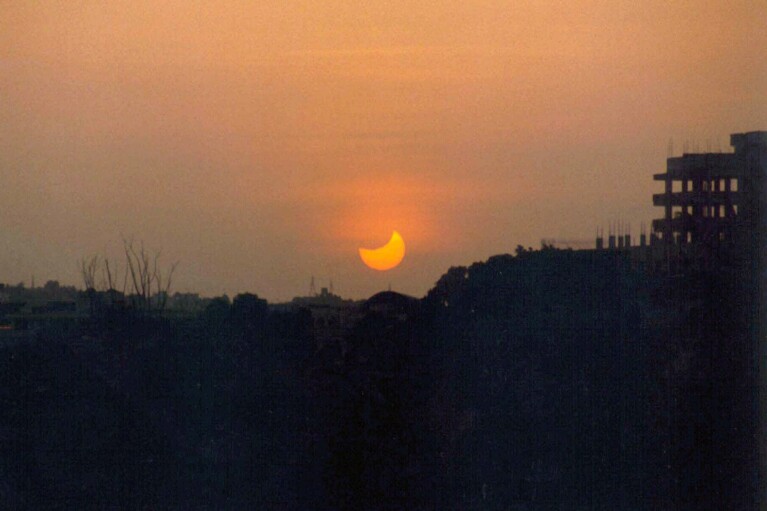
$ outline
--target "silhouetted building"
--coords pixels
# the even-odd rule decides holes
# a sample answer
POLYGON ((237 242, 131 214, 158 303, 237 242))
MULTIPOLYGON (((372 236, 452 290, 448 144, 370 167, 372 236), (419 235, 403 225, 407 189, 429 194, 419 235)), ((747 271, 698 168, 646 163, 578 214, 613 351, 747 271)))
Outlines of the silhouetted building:
POLYGON ((275 311, 293 311, 303 308, 309 310, 312 316, 313 329, 315 337, 319 343, 329 340, 337 340, 342 338, 349 330, 357 319, 356 312, 357 302, 343 298, 330 291, 326 287, 322 287, 320 293, 311 296, 295 297, 291 302, 283 304, 271 304, 270 308, 275 311))
POLYGON ((371 313, 376 313, 388 318, 401 320, 403 321, 417 313, 420 303, 418 299, 392 291, 385 291, 375 294, 362 304, 361 308, 362 314, 371 313))
POLYGON ((681 258, 698 267, 710 267, 714 252, 720 247, 734 247, 746 252, 750 241, 754 239, 758 227, 757 223, 764 198, 762 191, 767 169, 767 132, 759 131, 730 135, 734 153, 717 153, 685 154, 681 156, 668 158, 666 173, 653 175, 655 180, 665 182, 665 192, 653 195, 653 204, 664 208, 664 218, 653 220, 652 227, 658 241, 664 248, 666 261, 671 269, 681 258))

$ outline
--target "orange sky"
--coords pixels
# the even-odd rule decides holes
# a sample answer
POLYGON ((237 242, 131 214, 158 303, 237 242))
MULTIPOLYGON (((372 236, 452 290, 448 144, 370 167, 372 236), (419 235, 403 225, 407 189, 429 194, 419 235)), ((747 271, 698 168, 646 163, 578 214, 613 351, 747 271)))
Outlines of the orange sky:
POLYGON ((324 286, 330 277, 340 294, 360 299, 388 286, 421 297, 446 269, 512 250, 518 244, 538 246, 541 238, 592 238, 596 227, 620 218, 638 226, 654 217, 652 174, 663 170, 670 138, 679 154, 687 141, 702 150, 728 149, 729 133, 767 128, 767 32, 764 28, 767 6, 763 1, 660 2, 582 1, 365 2, 353 1, 254 2, 134 1, 124 2, 19 2, 0 6, 0 282, 55 279, 80 285, 76 261, 94 252, 119 253, 121 233, 141 238, 179 264, 176 290, 195 290, 207 295, 251 291, 275 301, 306 293, 311 274, 324 286), (381 275, 361 265, 356 248, 383 244, 396 228, 409 248, 401 267, 381 275))

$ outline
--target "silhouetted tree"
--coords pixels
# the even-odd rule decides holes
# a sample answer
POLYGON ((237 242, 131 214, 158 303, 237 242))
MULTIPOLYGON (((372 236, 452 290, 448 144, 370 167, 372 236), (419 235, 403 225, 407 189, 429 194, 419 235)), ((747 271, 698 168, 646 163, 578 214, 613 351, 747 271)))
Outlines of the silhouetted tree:
POLYGON ((203 315, 208 323, 217 323, 225 321, 231 316, 231 304, 228 295, 223 295, 221 296, 212 298, 205 308, 203 315))
POLYGON ((89 290, 96 290, 96 277, 98 270, 100 258, 97 254, 89 258, 83 258, 80 262, 81 274, 86 291, 89 290))
POLYGON ((158 298, 156 306, 160 312, 164 310, 171 285, 173 275, 179 262, 172 263, 167 270, 163 271, 159 263, 161 252, 157 251, 150 253, 141 241, 137 247, 132 240, 123 239, 125 256, 126 256, 127 266, 131 279, 133 294, 138 300, 139 307, 149 311, 153 308, 152 296, 155 292, 158 298))
POLYGON ((173 263, 163 271, 160 262, 161 251, 150 252, 146 249, 143 242, 136 244, 131 240, 123 238, 123 249, 126 261, 121 280, 119 264, 106 257, 96 255, 81 259, 80 270, 86 292, 91 302, 91 312, 104 305, 113 306, 116 299, 122 300, 126 293, 130 289, 134 307, 138 310, 162 312, 166 305, 173 278, 178 262, 173 263))

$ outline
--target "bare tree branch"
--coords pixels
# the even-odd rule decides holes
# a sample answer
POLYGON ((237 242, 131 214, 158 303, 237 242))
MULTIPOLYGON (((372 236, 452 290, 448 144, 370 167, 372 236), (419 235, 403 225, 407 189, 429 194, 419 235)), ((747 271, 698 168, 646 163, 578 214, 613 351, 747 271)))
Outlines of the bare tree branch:
POLYGON ((81 261, 81 273, 86 289, 96 289, 96 276, 99 264, 99 255, 95 255, 90 258, 83 258, 81 261))
MULTIPOLYGON (((172 277, 179 262, 174 263, 167 269, 167 274, 163 274, 160 262, 161 251, 149 252, 142 241, 137 246, 133 239, 123 238, 123 249, 126 259, 121 292, 125 294, 130 290, 136 307, 149 312, 155 307, 161 312, 165 308, 172 281, 172 277), (156 296, 153 303, 153 292, 156 296)), ((116 287, 119 273, 119 265, 97 255, 90 258, 83 258, 80 262, 80 267, 83 280, 87 289, 97 290, 97 277, 101 277, 98 287, 106 291, 117 291, 116 287)))

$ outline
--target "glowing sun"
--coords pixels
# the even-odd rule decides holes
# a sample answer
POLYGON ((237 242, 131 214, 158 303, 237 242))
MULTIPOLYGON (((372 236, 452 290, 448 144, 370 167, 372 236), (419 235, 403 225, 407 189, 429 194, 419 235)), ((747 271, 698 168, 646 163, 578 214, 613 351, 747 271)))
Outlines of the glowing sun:
POLYGON ((405 246, 403 238, 397 231, 393 231, 392 235, 388 243, 381 247, 374 249, 359 248, 359 253, 362 260, 367 266, 373 269, 381 271, 389 270, 399 265, 405 254, 405 246))

